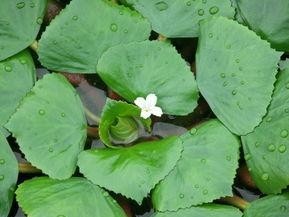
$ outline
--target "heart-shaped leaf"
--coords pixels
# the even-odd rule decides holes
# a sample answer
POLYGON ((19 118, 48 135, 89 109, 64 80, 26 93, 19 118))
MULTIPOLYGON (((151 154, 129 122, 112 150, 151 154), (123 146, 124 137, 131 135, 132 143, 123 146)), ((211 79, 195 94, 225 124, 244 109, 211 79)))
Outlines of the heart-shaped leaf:
POLYGON ((104 217, 126 217, 124 212, 114 199, 112 199, 107 192, 83 178, 72 178, 62 181, 50 179, 46 177, 39 177, 41 178, 36 178, 26 181, 19 186, 16 192, 17 196, 16 198, 20 206, 29 217, 39 217, 43 216, 48 217, 97 217, 95 216, 104 217))
POLYGON ((212 204, 208 204, 210 205, 205 205, 197 207, 193 207, 185 209, 179 209, 178 211, 174 212, 160 212, 156 213, 153 217, 225 217, 223 216, 230 217, 241 217, 242 213, 236 208, 228 206, 222 205, 212 204))
POLYGON ((261 122, 262 118, 266 113, 266 109, 270 102, 275 80, 275 75, 277 71, 277 65, 281 53, 277 52, 270 48, 270 44, 262 40, 252 31, 234 21, 219 17, 203 23, 201 26, 201 32, 196 59, 197 63, 197 81, 201 92, 209 104, 216 116, 234 133, 240 135, 244 135, 250 133, 261 122))
POLYGON ((46 75, 43 79, 36 82, 36 84, 23 100, 16 112, 5 126, 12 132, 27 160, 47 174, 52 178, 63 179, 69 178, 73 173, 76 167, 77 155, 82 151, 86 137, 86 122, 81 102, 75 90, 62 75, 53 73, 46 75))
POLYGON ((289 96, 289 61, 287 61, 287 65, 283 71, 279 75, 274 92, 272 101, 268 109, 268 112, 259 126, 251 133, 243 137, 242 138, 243 146, 246 160, 250 171, 255 182, 261 191, 268 194, 271 193, 280 193, 282 189, 289 185, 289 169, 287 165, 289 157, 289 127, 288 123, 289 119, 289 104, 288 100, 289 96))
POLYGON ((18 174, 18 165, 17 161, 4 136, 0 132, 0 217, 4 217, 8 216, 13 199, 14 194, 14 190, 16 185, 18 174))
POLYGON ((235 9, 231 5, 230 0, 209 0, 211 1, 203 0, 162 0, 164 1, 158 0, 149 1, 145 0, 127 0, 133 7, 151 21, 153 30, 167 37, 195 37, 199 35, 199 22, 202 20, 212 16, 224 16, 229 18, 233 18, 235 13, 235 9))
POLYGON ((0 60, 5 59, 15 54, 29 46, 35 39, 40 28, 45 10, 46 4, 46 0, 21 1, 1 0, 0 15, 1 15, 0 24, 0 60))
POLYGON ((145 97, 149 94, 154 93, 158 98, 157 105, 161 107, 164 113, 175 115, 185 115, 193 111, 197 105, 198 95, 197 86, 193 75, 186 63, 171 45, 167 43, 154 41, 139 42, 116 46, 105 52, 99 61, 97 68, 99 74, 106 84, 128 101, 132 102, 138 97, 145 97), (176 83, 180 85, 176 89, 176 83))
POLYGON ((233 183, 237 167, 238 167, 239 151, 239 140, 226 128, 217 120, 212 120, 200 125, 196 128, 191 129, 191 131, 181 136, 182 142, 183 140, 184 149, 181 160, 177 164, 174 170, 163 180, 158 184, 153 192, 152 197, 153 204, 156 209, 162 212, 167 210, 172 211, 178 210, 180 208, 185 208, 204 203, 207 203, 224 196, 232 195, 232 191, 231 186, 233 183))
POLYGON ((134 41, 142 41, 148 39, 151 30, 148 21, 146 20, 136 12, 129 9, 123 6, 119 6, 105 0, 87 0, 84 2, 81 0, 73 0, 50 25, 43 34, 39 42, 39 58, 42 64, 48 68, 60 71, 65 71, 81 73, 95 73, 95 66, 99 58, 105 50, 113 46, 134 41))
POLYGON ((121 194, 127 197, 136 200, 140 205, 143 200, 159 181, 163 179, 174 167, 181 156, 181 153, 183 148, 180 140, 176 137, 171 137, 162 140, 142 143, 136 145, 128 148, 112 149, 107 148, 84 151, 79 155, 78 165, 80 168, 81 173, 95 184, 121 194))
POLYGON ((26 94, 33 87, 35 80, 36 75, 35 74, 35 69, 33 61, 28 51, 24 51, 12 57, 0 62, 0 112, 0 127, 4 125, 8 120, 10 116, 14 113, 21 100, 26 94))

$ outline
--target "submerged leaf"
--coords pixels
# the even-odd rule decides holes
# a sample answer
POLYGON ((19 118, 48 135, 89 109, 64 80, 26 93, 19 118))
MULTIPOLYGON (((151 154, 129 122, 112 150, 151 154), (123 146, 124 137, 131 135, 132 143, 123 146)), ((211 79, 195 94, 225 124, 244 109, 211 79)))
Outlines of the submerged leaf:
POLYGON ((76 167, 77 156, 83 149, 86 136, 86 122, 81 102, 74 89, 62 75, 53 73, 46 75, 43 79, 39 80, 23 100, 16 112, 5 126, 12 132, 27 160, 47 174, 52 178, 63 179, 69 178, 73 174, 76 167))

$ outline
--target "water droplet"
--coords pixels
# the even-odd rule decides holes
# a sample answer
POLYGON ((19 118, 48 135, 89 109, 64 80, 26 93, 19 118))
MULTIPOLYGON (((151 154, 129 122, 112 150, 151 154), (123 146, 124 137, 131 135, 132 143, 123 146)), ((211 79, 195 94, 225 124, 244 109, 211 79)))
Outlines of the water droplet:
POLYGON ((45 110, 41 109, 37 112, 41 115, 44 115, 45 114, 45 110))
POLYGON ((206 159, 201 159, 201 163, 205 164, 206 163, 206 159))
POLYGON ((209 38, 213 38, 213 33, 209 33, 209 38))
POLYGON ((237 105, 240 110, 243 110, 243 107, 242 107, 240 102, 238 100, 237 105))
POLYGON ((224 88, 225 87, 228 85, 228 81, 225 81, 223 84, 224 88))
POLYGON ((198 186, 200 185, 196 184, 193 186, 197 189, 200 187, 198 186))
POLYGON ((285 205, 281 205, 280 208, 281 211, 284 212, 288 209, 287 208, 285 205))
POLYGON ((229 161, 231 161, 231 156, 226 156, 226 160, 229 161))
POLYGON ((78 16, 74 15, 76 16, 74 16, 71 18, 75 21, 78 20, 78 16))
POLYGON ((240 65, 239 70, 240 71, 244 70, 243 69, 240 65))
POLYGON ((287 108, 283 111, 285 111, 285 113, 289 113, 289 108, 287 108))
POLYGON ((42 17, 38 17, 36 21, 37 23, 37 24, 41 25, 43 21, 43 18, 42 17))
POLYGON ((20 63, 22 64, 26 64, 27 63, 25 59, 20 59, 20 63))
POLYGON ((272 121, 272 117, 268 117, 266 120, 266 122, 271 122, 272 121))
POLYGON ((48 151, 51 152, 55 151, 54 150, 53 147, 49 147, 48 151))
POLYGON ((261 179, 265 181, 267 181, 269 179, 269 175, 267 173, 263 173, 261 179))
POLYGON ((16 5, 16 7, 19 9, 23 9, 21 8, 25 7, 25 2, 18 2, 16 5))
POLYGON ((57 217, 67 217, 64 215, 57 215, 57 217))
POLYGON ((260 145, 260 143, 259 142, 255 142, 255 146, 257 149, 260 145))
POLYGON ((4 175, 0 175, 0 181, 4 180, 4 175))
POLYGON ((158 2, 155 4, 156 9, 160 11, 164 11, 164 10, 168 9, 168 4, 166 2, 162 1, 158 2))
POLYGON ((183 199, 184 198, 184 194, 180 193, 182 194, 179 194, 179 198, 183 199))
POLYGON ((288 131, 285 129, 284 129, 280 132, 280 136, 283 138, 289 137, 288 136, 288 131))
POLYGON ((5 160, 4 159, 0 159, 0 164, 4 164, 5 162, 5 160))
POLYGON ((201 16, 203 16, 205 12, 204 11, 203 9, 199 9, 198 11, 198 15, 201 16))
POLYGON ((287 82, 285 86, 287 90, 288 88, 289 90, 289 82, 288 83, 287 82))
POLYGON ((114 23, 110 25, 110 30, 114 32, 115 32, 119 29, 118 28, 117 24, 114 23))
POLYGON ((123 30, 124 33, 128 33, 128 30, 126 29, 123 30))
POLYGON ((109 193, 105 191, 104 193, 103 191, 103 195, 106 197, 110 196, 109 195, 109 193))
POLYGON ((245 160, 250 160, 251 159, 251 155, 249 154, 247 154, 244 156, 245 160))
POLYGON ((214 6, 210 8, 209 11, 211 15, 213 15, 219 12, 219 8, 215 6, 214 6))
POLYGON ((61 117, 65 117, 67 115, 65 113, 61 113, 61 117))
POLYGON ((208 190, 206 189, 204 189, 202 193, 204 194, 202 195, 207 195, 208 194, 208 190))
POLYGON ((123 11, 119 11, 119 15, 123 15, 124 14, 123 11))
POLYGON ((231 49, 231 45, 229 44, 227 45, 226 46, 227 49, 231 49))
POLYGON ((225 73, 221 73, 220 76, 221 78, 225 78, 226 77, 225 73))
POLYGON ((240 59, 236 59, 235 62, 238 63, 240 62, 240 59))
POLYGON ((31 8, 34 8, 35 7, 35 3, 33 2, 31 2, 30 5, 31 8))
POLYGON ((191 136, 192 135, 195 135, 197 133, 197 129, 196 128, 192 128, 190 131, 191 136))
POLYGON ((4 67, 5 71, 10 72, 12 71, 12 67, 10 66, 6 66, 4 67))
POLYGON ((202 3, 206 4, 207 2, 207 0, 202 0, 202 3))
POLYGON ((187 1, 186 4, 187 6, 191 6, 191 1, 187 1))
POLYGON ((252 170, 252 168, 249 167, 248 170, 250 173, 252 170))
POLYGON ((274 144, 270 144, 268 147, 268 151, 272 152, 276 150, 276 146, 274 144))
POLYGON ((236 95, 237 94, 237 90, 233 90, 232 93, 232 95, 236 95))
POLYGON ((282 153, 286 152, 287 148, 284 144, 283 144, 279 146, 278 149, 280 153, 282 153))

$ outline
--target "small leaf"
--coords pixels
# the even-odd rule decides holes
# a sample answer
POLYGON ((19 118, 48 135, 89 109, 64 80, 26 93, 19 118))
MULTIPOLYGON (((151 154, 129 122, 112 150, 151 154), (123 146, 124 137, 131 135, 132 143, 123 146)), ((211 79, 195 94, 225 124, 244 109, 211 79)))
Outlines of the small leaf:
POLYGON ((171 45, 163 42, 143 41, 145 42, 139 42, 116 46, 105 52, 99 61, 97 68, 98 73, 107 85, 128 101, 132 102, 138 97, 145 97, 149 94, 154 93, 158 97, 157 106, 161 107, 164 113, 175 115, 185 115, 193 111, 197 105, 198 95, 197 86, 193 75, 186 63, 171 45))
POLYGON ((279 1, 271 0, 254 1, 246 0, 237 0, 237 5, 238 13, 243 20, 246 25, 247 25, 259 35, 270 42, 275 49, 282 51, 289 51, 289 4, 288 0, 277 0, 279 1))
POLYGON ((288 192, 283 194, 275 196, 271 195, 272 196, 267 196, 260 199, 254 201, 250 203, 250 205, 246 208, 244 213, 244 217, 288 217, 289 215, 289 194, 288 192))
POLYGON ((277 70, 277 66, 281 53, 277 52, 270 48, 270 44, 262 40, 252 31, 234 21, 219 17, 203 23, 201 28, 201 32, 196 59, 197 63, 197 82, 201 92, 209 104, 215 114, 224 124, 228 128, 234 133, 238 135, 244 135, 250 133, 261 122, 262 118, 266 113, 266 109, 270 102, 272 93, 274 88, 275 76, 277 70))
POLYGON ((0 15, 1 13, 0 28, 0 60, 3 60, 19 52, 29 46, 33 42, 37 35, 40 28, 45 10, 46 4, 46 0, 22 1, 1 0, 0 15))
POLYGON ((99 58, 105 50, 113 46, 120 44, 128 43, 134 41, 142 41, 148 39, 151 30, 148 21, 146 20, 136 12, 122 6, 103 0, 86 0, 85 3, 81 0, 73 0, 49 26, 43 34, 39 42, 39 58, 41 63, 48 68, 60 71, 65 71, 81 73, 95 73, 95 66, 99 58))
POLYGON ((127 0, 133 7, 150 20, 153 30, 165 36, 174 38, 179 37, 197 37, 199 34, 199 22, 203 20, 212 16, 224 16, 230 18, 234 18, 235 11, 231 4, 230 0, 177 0, 162 0, 155 1, 139 0, 127 0))
POLYGON ((19 186, 16 192, 17 196, 17 201, 26 214, 30 217, 41 217, 45 215, 45 217, 97 217, 95 216, 104 217, 126 217, 124 212, 114 199, 112 199, 107 192, 83 178, 72 178, 62 181, 50 179, 45 176, 26 181, 19 186))
POLYGON ((152 195, 153 206, 159 211, 174 211, 180 208, 185 208, 204 203, 207 203, 224 196, 232 195, 232 186, 238 165, 239 153, 239 140, 226 128, 217 120, 212 120, 202 124, 196 128, 191 129, 191 131, 181 136, 182 142, 183 140, 184 149, 181 160, 177 164, 174 170, 163 180, 157 185, 152 195))
POLYGON ((246 160, 251 172, 253 178, 256 184, 261 191, 268 194, 273 193, 280 193, 282 189, 289 185, 289 170, 288 166, 289 150, 289 128, 288 124, 289 118, 289 104, 288 100, 289 96, 289 64, 287 67, 280 72, 274 92, 272 102, 268 108, 268 112, 259 126, 251 133, 242 137, 243 146, 246 160))
POLYGON ((182 147, 181 142, 177 137, 171 137, 159 141, 145 142, 127 148, 113 149, 99 149, 84 151, 79 155, 78 165, 80 168, 81 173, 95 184, 121 194, 127 197, 136 200, 140 205, 143 200, 159 181, 163 179, 173 168, 181 156, 182 147))
POLYGON ((193 207, 185 209, 181 209, 175 212, 167 212, 161 213, 163 212, 158 212, 152 217, 225 217, 223 216, 230 217, 241 217, 242 213, 236 208, 229 206, 213 204, 210 204, 201 206, 195 207, 193 207))
POLYGON ((35 80, 36 75, 33 60, 31 56, 28 51, 23 51, 12 57, 0 62, 0 112, 0 127, 4 125, 8 120, 10 116, 14 113, 21 100, 26 94, 33 87, 35 80))
POLYGON ((13 200, 14 192, 18 176, 18 165, 17 161, 4 136, 0 132, 0 216, 3 217, 9 216, 8 215, 13 200))
POLYGON ((99 128, 99 134, 102 141, 108 146, 113 146, 112 143, 117 144, 127 144, 132 142, 138 138, 141 131, 145 129, 150 131, 151 119, 146 119, 140 118, 140 109, 133 105, 125 102, 112 100, 108 99, 104 108, 103 109, 100 123, 99 128), (120 126, 121 122, 123 125, 125 120, 125 126, 120 126), (126 126, 130 123, 130 127, 126 126))
POLYGON ((43 79, 38 81, 31 91, 27 95, 23 100, 17 111, 6 125, 6 128, 12 132, 27 160, 47 174, 52 178, 63 179, 69 178, 73 174, 76 167, 77 156, 83 149, 86 136, 86 122, 81 102, 73 87, 68 82, 64 76, 54 73, 46 75, 43 79))

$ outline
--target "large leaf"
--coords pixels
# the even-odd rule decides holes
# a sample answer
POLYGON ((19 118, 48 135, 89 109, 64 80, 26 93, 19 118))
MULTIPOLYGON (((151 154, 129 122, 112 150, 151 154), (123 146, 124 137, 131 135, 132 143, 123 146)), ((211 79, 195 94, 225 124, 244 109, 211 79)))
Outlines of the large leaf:
POLYGON ((105 0, 73 0, 50 25, 43 34, 39 43, 39 57, 42 64, 47 67, 54 70, 84 73, 95 73, 95 66, 102 53, 110 47, 120 44, 136 41, 142 41, 148 38, 151 30, 148 22, 137 13, 123 6, 119 6, 113 3, 108 2, 105 0))
POLYGON ((268 196, 254 201, 250 203, 250 205, 246 208, 244 213, 244 217, 288 217, 289 215, 289 193, 283 193, 285 194, 274 196, 268 196))
POLYGON ((50 179, 46 177, 39 177, 41 178, 36 178, 26 181, 20 185, 16 192, 17 196, 17 201, 26 214, 30 217, 90 217, 126 217, 124 212, 117 203, 116 201, 111 198, 107 192, 83 178, 71 178, 67 180, 61 181, 50 179))
POLYGON ((200 125, 196 128, 191 129, 191 131, 181 136, 182 142, 183 140, 184 149, 181 160, 177 164, 176 168, 162 181, 158 184, 153 192, 152 197, 153 204, 156 209, 160 211, 174 211, 180 208, 186 208, 191 206, 209 202, 224 196, 232 195, 232 186, 235 175, 235 171, 238 167, 239 151, 239 140, 217 120, 211 120, 200 125))
POLYGON ((17 106, 19 105, 20 101, 33 86, 35 81, 35 69, 33 61, 28 51, 24 51, 12 57, 0 62, 0 123, 0 127, 4 125, 8 120, 11 115, 15 112, 17 106))
POLYGON ((289 134, 289 104, 288 100, 289 96, 289 63, 286 68, 279 75, 274 92, 272 101, 268 109, 268 112, 259 126, 251 133, 243 137, 242 138, 245 155, 245 158, 254 180, 258 187, 265 193, 280 193, 282 189, 289 185, 289 169, 287 165, 289 157, 289 142, 288 138, 289 134))
POLYGON ((181 209, 175 212, 163 212, 165 213, 160 212, 156 213, 153 217, 225 217, 223 216, 230 217, 241 217, 242 213, 237 209, 229 206, 221 205, 212 204, 208 205, 205 205, 197 207, 193 207, 185 209, 181 209))
POLYGON ((237 4, 237 10, 239 15, 247 25, 263 38, 268 40, 272 45, 272 46, 278 50, 285 51, 289 51, 289 0, 277 0, 279 1, 271 0, 254 1, 250 0, 236 0, 237 4))
POLYGON ((4 217, 8 216, 13 199, 14 191, 16 185, 18 174, 18 165, 17 161, 4 136, 0 132, 0 217, 4 217))
POLYGON ((140 117, 140 109, 134 105, 121 101, 117 101, 108 99, 104 108, 103 109, 100 123, 99 128, 99 134, 100 138, 105 144, 109 146, 113 146, 112 142, 119 143, 129 143, 137 139, 144 129, 150 131, 151 119, 144 119, 140 117))
POLYGON ((167 37, 195 37, 199 35, 199 22, 202 20, 212 16, 225 16, 233 19, 235 13, 235 9, 231 5, 231 0, 177 0, 179 1, 173 0, 153 0, 149 1, 145 0, 127 0, 130 4, 151 21, 153 30, 167 37))
POLYGON ((21 150, 25 155, 26 159, 34 165, 53 178, 62 179, 69 178, 73 173, 76 167, 77 155, 82 151, 86 137, 86 122, 82 107, 81 102, 73 87, 68 82, 63 75, 55 74, 48 74, 43 79, 38 81, 31 91, 27 95, 23 100, 17 111, 10 119, 6 126, 13 134, 16 138, 21 150))
POLYGON ((43 17, 45 10, 46 4, 46 0, 30 0, 32 1, 25 0, 21 1, 7 0, 1 0, 0 15, 0 60, 5 59, 15 54, 29 46, 33 42, 36 37, 42 22, 43 17))
POLYGON ((138 97, 145 97, 152 92, 157 95, 158 99, 157 103, 165 113, 176 115, 185 115, 193 111, 197 104, 198 92, 194 76, 185 62, 172 46, 168 43, 153 41, 146 41, 142 42, 132 43, 125 45, 121 45, 111 48, 105 52, 99 61, 97 68, 99 74, 106 84, 127 100, 132 102, 138 97))
POLYGON ((172 137, 161 140, 141 143, 128 148, 112 149, 107 149, 109 148, 85 151, 80 154, 78 164, 82 173, 90 180, 96 184, 135 200, 140 204, 143 200, 159 181, 163 179, 174 167, 181 156, 181 152, 183 148, 180 140, 176 137, 172 137))
POLYGON ((272 93, 274 88, 275 76, 277 69, 277 65, 281 53, 274 51, 267 42, 262 40, 253 32, 234 21, 219 17, 203 23, 201 29, 201 36, 198 47, 197 56, 197 81, 201 92, 209 104, 216 116, 234 133, 240 135, 244 135, 250 132, 261 122, 262 118, 266 113, 266 109, 270 102, 272 93))

